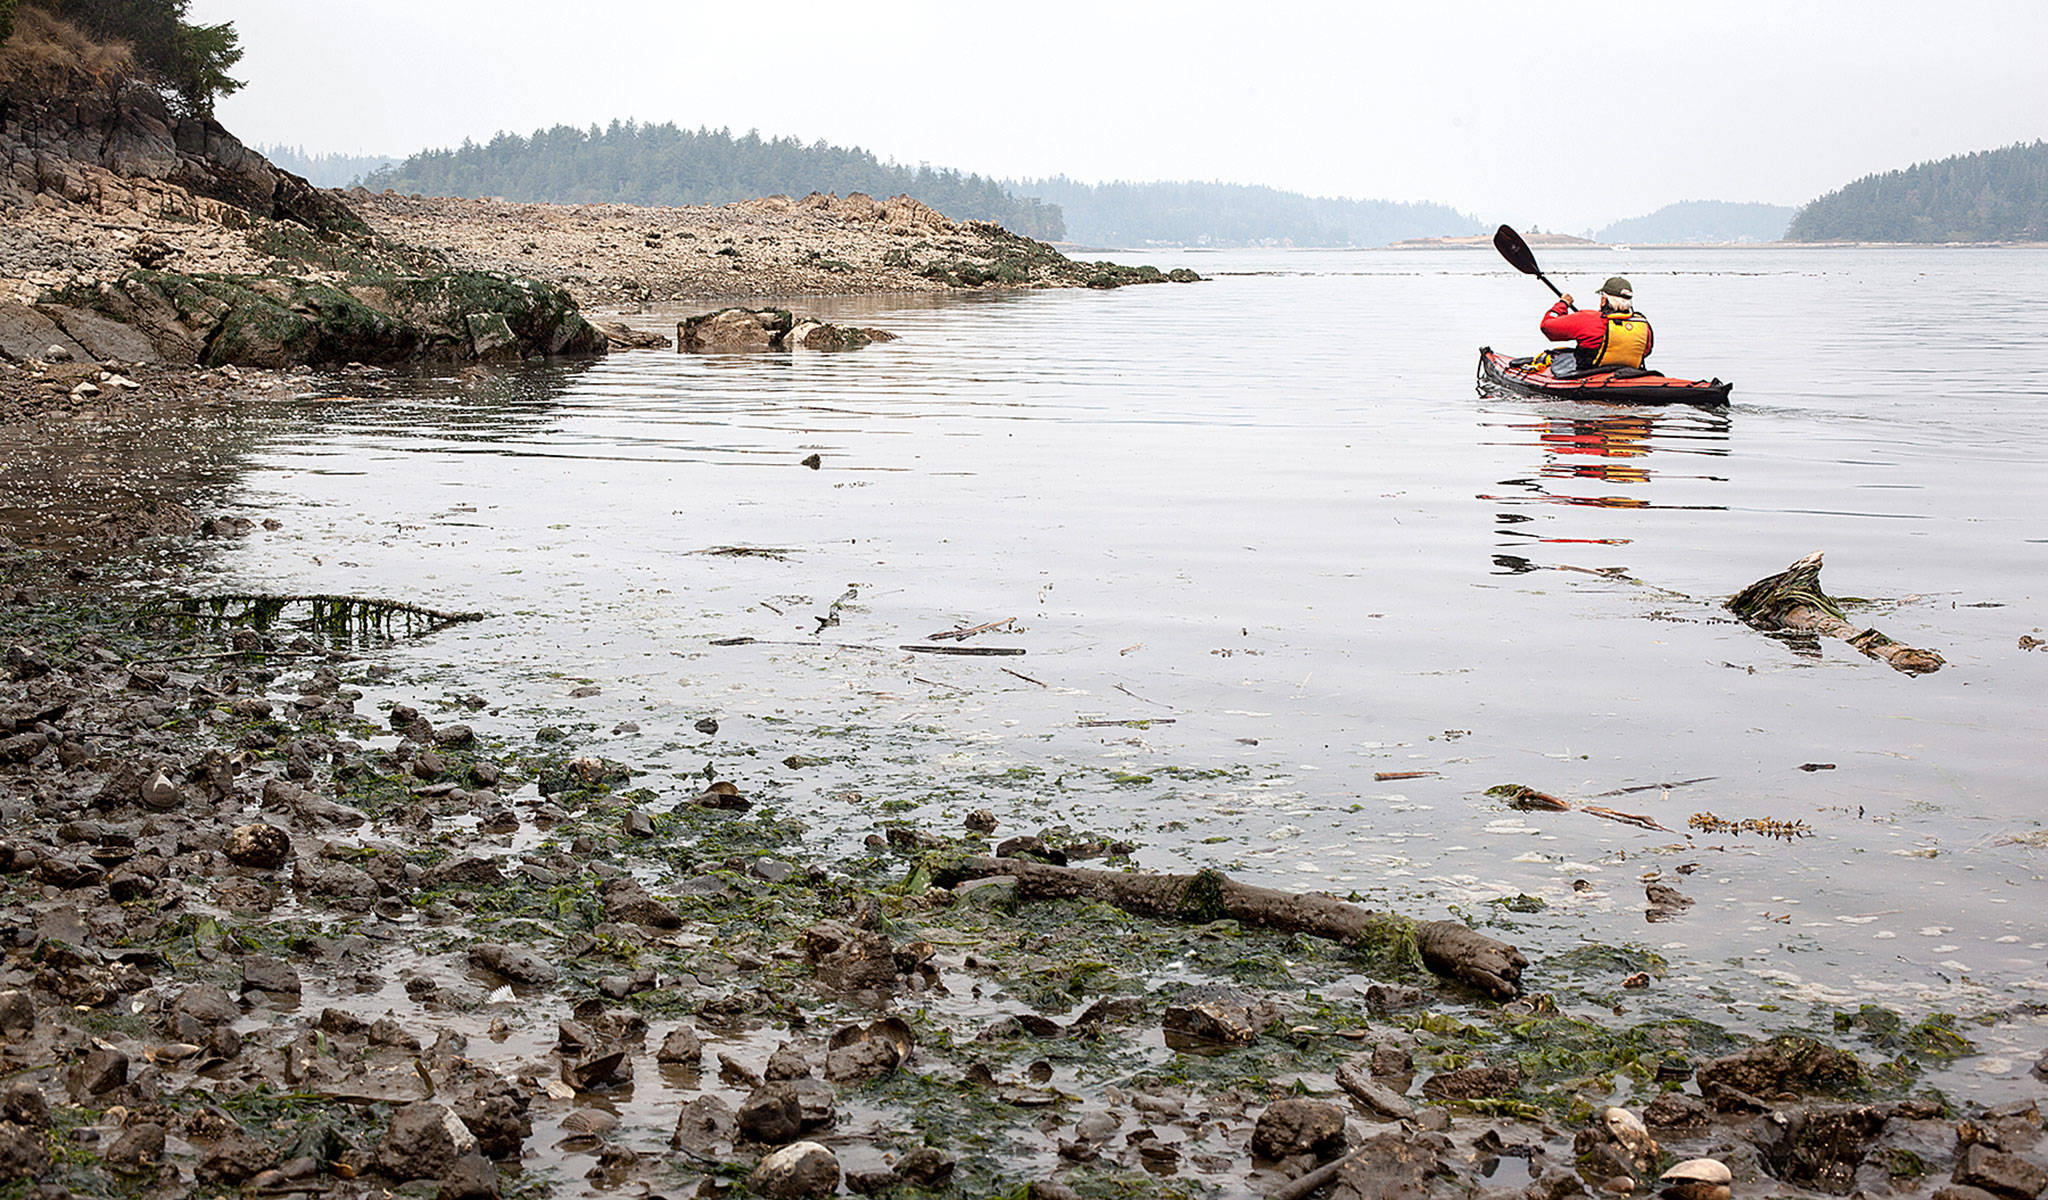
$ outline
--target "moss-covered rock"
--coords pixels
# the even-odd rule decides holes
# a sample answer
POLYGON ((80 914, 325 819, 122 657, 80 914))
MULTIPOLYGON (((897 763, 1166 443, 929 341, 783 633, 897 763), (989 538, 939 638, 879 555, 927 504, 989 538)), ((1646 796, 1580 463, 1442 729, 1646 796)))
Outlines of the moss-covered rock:
POLYGON ((419 360, 466 361, 606 353, 607 338, 585 320, 566 291, 546 284, 488 273, 450 270, 414 274, 361 276, 332 281, 291 276, 194 275, 138 270, 109 283, 65 289, 51 297, 58 304, 89 310, 132 327, 150 339, 167 361, 211 366, 234 365, 272 367, 357 362, 387 364, 419 360))

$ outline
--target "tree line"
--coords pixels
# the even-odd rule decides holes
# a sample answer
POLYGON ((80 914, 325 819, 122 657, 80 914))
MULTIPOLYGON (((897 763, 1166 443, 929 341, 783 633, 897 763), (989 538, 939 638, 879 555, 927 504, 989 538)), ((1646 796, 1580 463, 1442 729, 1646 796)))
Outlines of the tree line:
POLYGON ((1410 238, 1467 235, 1483 231, 1478 220, 1441 204, 1315 197, 1262 186, 1197 181, 1087 184, 1063 176, 1011 183, 1013 189, 1056 204, 1064 214, 1071 239, 1090 245, 1139 246, 1149 243, 1222 246, 1283 245, 1310 247, 1378 246, 1410 238))
POLYGON ((683 130, 673 123, 649 124, 615 120, 607 127, 537 129, 529 138, 503 131, 481 144, 467 139, 459 148, 427 150, 363 177, 363 187, 436 195, 495 196, 528 202, 663 205, 717 204, 774 194, 800 196, 813 192, 864 192, 877 197, 908 194, 955 220, 992 220, 1023 236, 1057 241, 1066 234, 1060 209, 1032 198, 1015 196, 998 182, 975 174, 884 162, 869 151, 786 137, 763 138, 754 130, 735 137, 728 129, 683 130))
POLYGON ((1606 243, 1705 243, 1772 242, 1781 240, 1797 209, 1774 204, 1713 201, 1683 201, 1664 206, 1651 214, 1615 222, 1593 233, 1594 240, 1606 243))
POLYGON ((1913 165, 1905 169, 1869 175, 1807 204, 1792 221, 1786 239, 1801 241, 1987 242, 2048 240, 2048 142, 2038 141, 1913 165))

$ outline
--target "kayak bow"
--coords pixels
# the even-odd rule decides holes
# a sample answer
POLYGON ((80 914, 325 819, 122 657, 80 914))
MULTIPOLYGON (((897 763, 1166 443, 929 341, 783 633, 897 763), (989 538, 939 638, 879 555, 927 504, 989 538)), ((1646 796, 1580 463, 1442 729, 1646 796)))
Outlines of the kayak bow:
POLYGON ((1550 352, 1530 358, 1512 359, 1483 346, 1479 351, 1478 386, 1526 396, 1638 404, 1684 403, 1711 406, 1726 405, 1733 385, 1716 379, 1707 381, 1680 379, 1637 368, 1596 368, 1586 372, 1559 376, 1552 373, 1550 352))

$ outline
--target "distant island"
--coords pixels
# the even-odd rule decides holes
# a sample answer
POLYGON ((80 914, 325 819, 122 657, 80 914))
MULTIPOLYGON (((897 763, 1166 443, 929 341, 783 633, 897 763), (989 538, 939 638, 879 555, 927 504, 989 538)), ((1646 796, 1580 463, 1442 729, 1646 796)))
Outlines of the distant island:
POLYGON ((1481 233, 1479 220, 1442 204, 1316 197, 1269 187, 1215 182, 1117 182, 1092 185, 1061 177, 1011 182, 1011 188, 1058 206, 1065 218, 1068 239, 1087 245, 1116 246, 1170 245, 1223 247, 1273 245, 1304 247, 1371 247, 1413 238, 1481 233))
POLYGON ((1781 241, 1798 210, 1792 207, 1765 203, 1741 203, 1695 199, 1667 205, 1650 214, 1609 224, 1593 233, 1594 240, 1604 243, 1660 244, 1770 242, 1781 241))
POLYGON ((1792 241, 1970 242, 2048 241, 2048 142, 2040 141, 1962 155, 1864 177, 1801 208, 1785 236, 1792 241))

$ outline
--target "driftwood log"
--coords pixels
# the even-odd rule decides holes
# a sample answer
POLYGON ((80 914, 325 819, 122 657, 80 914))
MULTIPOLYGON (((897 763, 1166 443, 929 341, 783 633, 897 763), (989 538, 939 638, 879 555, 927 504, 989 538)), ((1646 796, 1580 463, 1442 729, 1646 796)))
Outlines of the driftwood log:
POLYGON ((1847 620, 1838 602, 1822 590, 1819 579, 1823 554, 1817 551, 1801 559, 1782 572, 1756 581, 1730 599, 1726 606, 1749 625, 1767 632, 1786 630, 1810 632, 1843 640, 1868 656, 1885 661, 1896 670, 1915 675, 1936 672, 1945 662, 1937 652, 1901 645, 1874 628, 1860 628, 1847 620))
POLYGON ((1239 883, 1212 869, 1188 875, 1131 873, 1056 866, 1023 859, 976 856, 963 863, 959 879, 1005 876, 1016 879, 1018 899, 1086 898, 1101 901, 1137 915, 1174 920, 1206 922, 1229 918, 1246 925, 1307 934, 1362 948, 1394 949, 1411 940, 1424 965, 1437 974, 1466 984, 1496 999, 1510 999, 1520 994, 1520 975, 1528 961, 1516 948, 1449 920, 1422 922, 1368 910, 1325 893, 1294 893, 1239 883))

